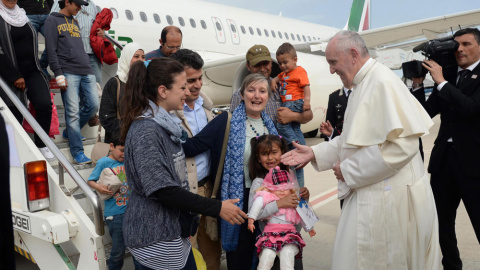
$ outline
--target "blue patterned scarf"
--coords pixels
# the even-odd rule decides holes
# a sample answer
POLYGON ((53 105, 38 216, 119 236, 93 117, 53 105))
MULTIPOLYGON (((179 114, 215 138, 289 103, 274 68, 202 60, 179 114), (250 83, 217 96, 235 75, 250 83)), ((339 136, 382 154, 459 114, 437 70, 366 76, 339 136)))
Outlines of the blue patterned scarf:
MULTIPOLYGON (((244 101, 234 110, 231 120, 231 125, 224 166, 221 190, 221 200, 233 199, 240 198, 240 200, 236 205, 241 209, 243 209, 244 197, 243 191, 244 187, 244 172, 243 168, 244 152, 245 147, 251 147, 245 145, 246 129, 246 115, 244 101)), ((235 251, 237 247, 240 231, 240 225, 232 225, 222 219, 221 222, 221 236, 223 249, 227 252, 235 251)), ((262 112, 262 117, 268 130, 269 134, 278 135, 277 131, 273 122, 263 110, 262 112)))

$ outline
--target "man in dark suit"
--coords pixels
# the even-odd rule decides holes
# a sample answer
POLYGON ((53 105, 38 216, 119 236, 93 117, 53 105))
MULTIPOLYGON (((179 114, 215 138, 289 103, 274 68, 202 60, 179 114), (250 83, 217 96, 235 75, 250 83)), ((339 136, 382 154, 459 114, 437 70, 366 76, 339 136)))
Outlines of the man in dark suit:
POLYGON ((478 152, 480 147, 480 30, 473 28, 467 28, 457 31, 454 35, 454 39, 460 44, 455 56, 459 69, 442 73, 442 67, 432 60, 425 60, 424 65, 429 71, 435 83, 433 91, 426 103, 425 107, 431 117, 441 113, 441 126, 432 151, 428 169, 431 174, 431 185, 434 195, 438 214, 440 242, 443 258, 442 262, 445 269, 462 269, 462 262, 460 258, 455 231, 455 221, 457 208, 462 199, 477 237, 480 243, 480 156, 478 152))
POLYGON ((344 116, 346 109, 348 101, 348 97, 352 90, 352 86, 345 86, 335 91, 329 95, 328 107, 327 108, 326 121, 322 123, 320 127, 320 132, 324 135, 326 140, 330 140, 341 134, 343 128, 344 116))

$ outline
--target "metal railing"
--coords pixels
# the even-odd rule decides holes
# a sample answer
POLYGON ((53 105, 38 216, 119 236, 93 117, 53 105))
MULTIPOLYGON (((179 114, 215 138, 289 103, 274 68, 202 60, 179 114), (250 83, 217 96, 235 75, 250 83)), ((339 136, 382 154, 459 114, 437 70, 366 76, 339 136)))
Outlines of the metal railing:
POLYGON ((105 33, 105 37, 112 43, 119 48, 121 49, 119 50, 123 50, 123 46, 117 41, 112 38, 112 37, 105 33))
POLYGON ((68 196, 71 196, 73 192, 79 188, 82 190, 92 205, 93 209, 93 215, 96 232, 100 236, 104 235, 104 230, 103 213, 98 195, 94 192, 91 189, 88 185, 50 138, 27 109, 1 77, 0 80, 0 86, 19 111, 28 122, 42 141, 43 141, 57 159, 59 164, 59 185, 64 193, 68 196), (72 178, 78 186, 71 190, 71 191, 66 188, 64 184, 64 178, 63 167, 72 178))

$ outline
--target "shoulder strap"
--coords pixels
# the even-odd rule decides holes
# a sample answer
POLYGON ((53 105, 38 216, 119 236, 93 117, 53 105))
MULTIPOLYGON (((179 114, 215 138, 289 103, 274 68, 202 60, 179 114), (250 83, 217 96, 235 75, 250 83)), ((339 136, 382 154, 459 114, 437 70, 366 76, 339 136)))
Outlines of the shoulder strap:
POLYGON ((232 114, 228 111, 225 113, 228 113, 227 122, 224 135, 222 148, 221 153, 220 160, 216 175, 213 189, 211 198, 215 199, 218 191, 221 180, 223 169, 226 154, 227 146, 228 141, 232 114))
POLYGON ((120 79, 119 81, 118 77, 115 77, 117 81, 117 118, 120 119, 118 104, 119 104, 120 88, 120 79))
POLYGON ((101 142, 101 129, 102 127, 100 122, 99 125, 97 133, 97 138, 96 142, 101 142))
POLYGON ((118 174, 111 168, 109 168, 115 176, 116 175, 118 174))

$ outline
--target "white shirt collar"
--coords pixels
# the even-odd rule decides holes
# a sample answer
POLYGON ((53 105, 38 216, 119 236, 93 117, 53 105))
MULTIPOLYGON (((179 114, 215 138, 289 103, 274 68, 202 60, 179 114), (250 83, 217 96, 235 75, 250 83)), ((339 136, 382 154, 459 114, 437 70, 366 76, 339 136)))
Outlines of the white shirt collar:
MULTIPOLYGON (((480 59, 474 63, 465 69, 471 70, 469 71, 473 71, 480 62, 480 59)), ((457 72, 458 74, 458 72, 463 70, 459 65, 457 72)))

